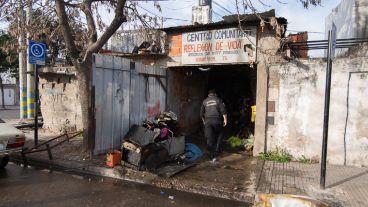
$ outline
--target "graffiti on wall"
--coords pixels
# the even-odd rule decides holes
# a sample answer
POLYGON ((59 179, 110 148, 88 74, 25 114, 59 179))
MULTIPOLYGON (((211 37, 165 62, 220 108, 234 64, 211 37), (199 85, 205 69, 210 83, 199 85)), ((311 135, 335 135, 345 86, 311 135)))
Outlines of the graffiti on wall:
POLYGON ((148 106, 147 109, 147 118, 153 118, 158 114, 161 112, 161 107, 160 107, 161 105, 159 100, 152 106, 148 106))
POLYGON ((57 101, 62 100, 62 98, 65 94, 62 90, 53 88, 46 88, 45 91, 44 95, 47 97, 51 98, 53 101, 57 101))

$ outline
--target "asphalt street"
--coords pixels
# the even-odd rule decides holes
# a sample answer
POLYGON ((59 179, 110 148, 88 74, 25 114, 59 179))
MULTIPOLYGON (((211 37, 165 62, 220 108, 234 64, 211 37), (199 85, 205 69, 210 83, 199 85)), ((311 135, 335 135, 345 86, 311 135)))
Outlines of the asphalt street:
POLYGON ((6 106, 5 109, 0 108, 0 118, 3 119, 18 119, 19 117, 19 106, 6 106))
POLYGON ((61 171, 55 171, 48 169, 39 169, 31 167, 26 168, 10 163, 4 170, 0 170, 0 207, 33 206, 53 206, 57 207, 64 206, 70 207, 75 206, 135 206, 139 207, 144 206, 156 207, 175 206, 199 206, 203 207, 208 206, 214 207, 219 206, 233 207, 238 206, 250 206, 244 203, 228 200, 204 196, 172 190, 164 189, 160 189, 145 185, 105 178, 79 175, 61 171))

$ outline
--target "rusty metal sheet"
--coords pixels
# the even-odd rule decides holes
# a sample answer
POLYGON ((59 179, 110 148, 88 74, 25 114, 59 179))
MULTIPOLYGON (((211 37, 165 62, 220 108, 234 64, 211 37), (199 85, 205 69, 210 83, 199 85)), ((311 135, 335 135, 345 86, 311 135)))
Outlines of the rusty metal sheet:
POLYGON ((95 116, 96 120, 95 137, 95 146, 94 153, 99 154, 104 153, 112 149, 119 149, 123 138, 133 124, 140 124, 146 118, 151 119, 158 113, 165 110, 166 106, 166 94, 164 86, 166 73, 165 69, 160 68, 156 66, 148 66, 138 62, 132 64, 131 60, 126 58, 95 54, 93 68, 93 84, 95 87, 95 116))
POLYGON ((169 87, 168 92, 169 104, 167 108, 177 114, 179 118, 179 123, 181 130, 184 134, 190 134, 197 131, 201 125, 199 113, 201 104, 206 94, 207 78, 206 74, 198 71, 198 70, 184 69, 170 69, 168 75, 169 79, 168 83, 169 87))

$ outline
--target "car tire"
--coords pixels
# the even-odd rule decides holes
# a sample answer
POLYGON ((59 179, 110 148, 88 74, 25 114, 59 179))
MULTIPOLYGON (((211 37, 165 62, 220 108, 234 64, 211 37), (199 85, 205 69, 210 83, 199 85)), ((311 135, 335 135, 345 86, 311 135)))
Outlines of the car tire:
POLYGON ((5 156, 0 158, 0 169, 6 168, 4 167, 7 165, 9 161, 9 156, 7 155, 5 156))

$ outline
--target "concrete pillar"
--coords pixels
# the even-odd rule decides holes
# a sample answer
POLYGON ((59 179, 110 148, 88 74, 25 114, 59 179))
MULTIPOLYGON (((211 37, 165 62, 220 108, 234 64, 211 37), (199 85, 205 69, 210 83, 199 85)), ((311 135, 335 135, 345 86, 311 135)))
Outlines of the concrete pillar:
MULTIPOLYGON (((33 65, 28 63, 28 60, 27 63, 27 118, 33 118, 34 116, 34 76, 33 78, 34 71, 34 67, 33 65)), ((27 24, 30 24, 32 16, 32 5, 31 3, 27 6, 26 11, 26 18, 27 24)), ((29 32, 27 32, 27 49, 28 47, 31 36, 29 32)), ((27 50, 27 55, 30 51, 27 50)))
POLYGON ((23 30, 24 22, 24 11, 22 6, 24 1, 20 0, 19 3, 19 16, 18 29, 21 31, 18 40, 21 49, 19 52, 19 95, 20 115, 20 119, 24 119, 27 118, 27 97, 26 78, 26 60, 24 48, 26 43, 25 40, 23 30))
POLYGON ((257 81, 256 110, 255 133, 254 147, 253 151, 253 155, 258 155, 258 154, 267 150, 266 129, 267 125, 266 121, 267 111, 267 89, 268 77, 267 68, 266 64, 260 63, 262 64, 257 65, 257 81))
POLYGON ((257 52, 257 80, 256 109, 255 132, 255 137, 253 155, 257 155, 261 152, 264 152, 268 150, 268 137, 267 132, 268 130, 267 115, 269 83, 270 76, 269 71, 271 64, 277 62, 280 58, 276 53, 279 47, 280 42, 276 37, 275 30, 269 27, 265 27, 263 31, 260 27, 258 31, 257 52))
MULTIPOLYGON (((25 53, 26 52, 23 51, 19 52, 19 94, 20 114, 20 118, 23 119, 27 118, 27 95, 26 76, 26 62, 25 53)), ((24 43, 24 39, 25 38, 19 37, 23 39, 21 44, 19 45, 23 45, 24 43)))

